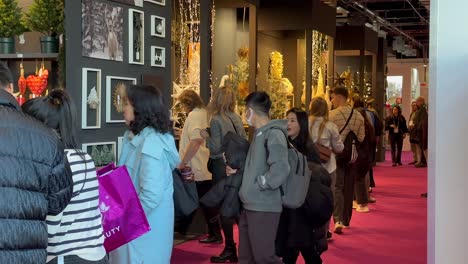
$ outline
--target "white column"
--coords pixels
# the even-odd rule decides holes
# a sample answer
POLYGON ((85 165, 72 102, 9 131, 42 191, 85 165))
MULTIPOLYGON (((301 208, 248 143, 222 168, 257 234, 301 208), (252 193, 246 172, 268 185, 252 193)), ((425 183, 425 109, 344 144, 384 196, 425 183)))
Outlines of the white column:
POLYGON ((468 263, 468 138, 468 40, 467 20, 468 0, 431 0, 430 51, 429 124, 429 159, 428 242, 428 264, 463 264, 468 263))

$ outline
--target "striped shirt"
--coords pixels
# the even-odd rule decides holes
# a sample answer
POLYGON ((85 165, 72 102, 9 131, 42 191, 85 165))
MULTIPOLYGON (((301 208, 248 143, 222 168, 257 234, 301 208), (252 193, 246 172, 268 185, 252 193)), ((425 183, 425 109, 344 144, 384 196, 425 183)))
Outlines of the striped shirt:
POLYGON ((57 256, 76 255, 83 259, 91 261, 101 260, 106 254, 103 244, 104 240, 100 210, 98 209, 99 199, 98 181, 97 181, 95 165, 91 157, 87 154, 83 153, 85 160, 82 159, 77 151, 72 149, 66 149, 65 151, 72 173, 74 185, 73 188, 73 195, 69 203, 62 213, 55 216, 48 215, 46 220, 48 227, 48 245, 47 249, 48 255, 47 261, 49 261, 57 256))
MULTIPOLYGON (((365 132, 364 119, 360 112, 355 109, 353 112, 353 115, 348 124, 341 134, 342 141, 344 142, 348 133, 352 130, 357 137, 359 142, 363 141, 365 137, 365 132)), ((337 125, 339 131, 341 131, 345 125, 351 113, 351 107, 347 106, 342 106, 335 109, 330 112, 329 120, 337 125)))

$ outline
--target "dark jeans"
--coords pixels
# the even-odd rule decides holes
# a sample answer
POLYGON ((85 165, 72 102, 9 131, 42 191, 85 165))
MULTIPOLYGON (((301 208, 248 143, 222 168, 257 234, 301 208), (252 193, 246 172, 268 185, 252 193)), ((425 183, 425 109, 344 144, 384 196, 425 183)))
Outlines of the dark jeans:
POLYGON ((239 263, 246 264, 281 264, 283 263, 275 253, 275 241, 279 222, 281 213, 263 212, 244 210, 241 214, 239 226, 239 263))
POLYGON ((391 146, 392 163, 401 163, 401 157, 403 142, 403 138, 402 134, 393 134, 389 135, 389 138, 391 146))
POLYGON ((352 216, 352 207, 354 195, 354 176, 351 172, 351 166, 344 164, 337 163, 336 177, 335 194, 334 210, 333 214, 334 222, 341 222, 348 227, 352 216))
MULTIPOLYGON (((223 230, 226 245, 234 245, 233 227, 235 222, 235 219, 225 217, 221 216, 221 226, 223 230)), ((212 172, 214 183, 215 184, 221 180, 227 177, 226 174, 226 167, 223 158, 219 158, 217 159, 212 159, 213 170, 212 172)))
POLYGON ((315 253, 313 253, 317 251, 313 248, 303 248, 299 249, 293 248, 288 248, 284 253, 284 255, 282 259, 285 264, 295 264, 298 258, 300 252, 303 257, 305 261, 306 264, 322 264, 322 260, 320 256, 315 253))
MULTIPOLYGON (((102 259, 98 261, 89 261, 81 258, 75 255, 71 255, 69 256, 65 256, 64 259, 64 264, 108 264, 108 257, 106 256, 102 259)), ((57 258, 54 258, 54 259, 46 263, 49 264, 57 264, 57 258)))

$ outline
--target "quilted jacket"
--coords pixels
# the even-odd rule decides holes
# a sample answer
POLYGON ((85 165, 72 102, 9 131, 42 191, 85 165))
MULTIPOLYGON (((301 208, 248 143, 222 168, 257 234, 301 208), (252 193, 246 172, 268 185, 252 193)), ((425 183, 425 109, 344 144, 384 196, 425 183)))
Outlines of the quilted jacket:
POLYGON ((46 221, 46 214, 56 215, 61 212, 69 202, 72 195, 73 185, 70 169, 65 157, 63 147, 56 133, 49 129, 39 122, 22 113, 13 96, 0 88, 0 263, 23 264, 46 263, 48 237, 46 221))

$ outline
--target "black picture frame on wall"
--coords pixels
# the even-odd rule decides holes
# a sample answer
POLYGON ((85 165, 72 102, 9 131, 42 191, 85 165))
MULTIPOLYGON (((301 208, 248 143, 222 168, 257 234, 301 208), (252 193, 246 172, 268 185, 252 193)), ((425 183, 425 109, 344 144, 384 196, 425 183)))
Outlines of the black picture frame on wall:
POLYGON ((97 129, 101 128, 101 101, 102 103, 101 94, 102 96, 101 87, 101 70, 93 68, 82 68, 82 110, 82 129, 97 129))
POLYGON ((166 64, 166 50, 164 47, 156 46, 151 46, 151 66, 155 67, 159 67, 164 68, 166 64))
POLYGON ((155 37, 165 38, 166 34, 165 32, 166 24, 165 20, 166 21, 164 17, 157 16, 155 15, 151 15, 151 36, 157 36, 155 37))
POLYGON ((107 142, 100 142, 86 143, 82 144, 82 151, 88 153, 92 158, 94 162, 96 167, 100 167, 105 166, 113 162, 116 162, 116 143, 112 141, 107 142))
POLYGON ((166 5, 166 0, 145 0, 143 1, 148 2, 159 5, 164 6, 166 5))
POLYGON ((124 39, 123 35, 124 29, 124 8, 113 6, 112 4, 105 2, 90 0, 82 0, 82 10, 81 14, 82 32, 82 56, 99 59, 118 61, 123 61, 124 53, 123 55, 124 39))
POLYGON ((144 65, 144 13, 145 12, 133 9, 129 9, 129 15, 128 19, 129 23, 128 28, 129 26, 129 64, 135 64, 144 65))
POLYGON ((106 123, 124 123, 123 114, 122 112, 123 110, 124 91, 126 87, 137 84, 137 79, 135 78, 128 77, 110 76, 106 76, 106 123))

